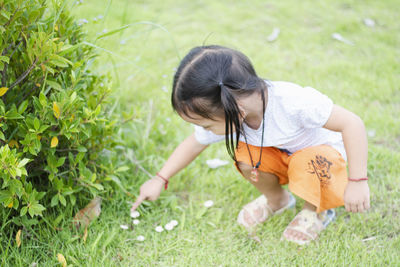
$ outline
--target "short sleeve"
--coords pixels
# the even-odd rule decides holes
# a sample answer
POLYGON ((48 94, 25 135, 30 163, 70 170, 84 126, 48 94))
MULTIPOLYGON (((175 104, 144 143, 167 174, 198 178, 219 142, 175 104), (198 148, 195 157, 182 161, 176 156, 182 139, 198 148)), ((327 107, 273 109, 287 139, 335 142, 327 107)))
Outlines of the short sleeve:
POLYGON ((206 130, 202 127, 200 126, 194 125, 195 131, 195 137, 198 142, 202 144, 207 145, 221 141, 225 139, 225 135, 217 135, 210 131, 206 130))
POLYGON ((311 87, 303 87, 296 106, 298 110, 294 110, 296 113, 297 122, 304 128, 316 128, 321 127, 325 125, 331 114, 333 106, 333 101, 327 96, 323 94, 315 89, 311 87))

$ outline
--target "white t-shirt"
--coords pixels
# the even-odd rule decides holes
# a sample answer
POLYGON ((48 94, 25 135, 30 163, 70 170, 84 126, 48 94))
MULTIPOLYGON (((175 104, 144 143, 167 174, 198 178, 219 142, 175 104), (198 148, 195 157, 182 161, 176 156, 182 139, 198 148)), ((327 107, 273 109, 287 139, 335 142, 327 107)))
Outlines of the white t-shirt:
MULTIPOLYGON (((294 83, 278 81, 274 82, 267 82, 268 86, 268 100, 264 118, 265 120, 263 147, 275 147, 280 149, 284 149, 292 153, 304 148, 323 144, 330 145, 340 152, 346 161, 346 155, 342 139, 341 133, 329 130, 322 127, 327 121, 332 111, 333 103, 330 98, 311 87, 302 87, 294 83)), ((202 144, 211 144, 225 139, 225 135, 217 135, 199 126, 195 126, 195 136, 197 141, 202 144)), ((262 124, 256 130, 243 123, 243 127, 246 134, 248 144, 260 147, 262 132, 262 124)), ((245 142, 244 136, 240 135, 239 140, 245 142)))

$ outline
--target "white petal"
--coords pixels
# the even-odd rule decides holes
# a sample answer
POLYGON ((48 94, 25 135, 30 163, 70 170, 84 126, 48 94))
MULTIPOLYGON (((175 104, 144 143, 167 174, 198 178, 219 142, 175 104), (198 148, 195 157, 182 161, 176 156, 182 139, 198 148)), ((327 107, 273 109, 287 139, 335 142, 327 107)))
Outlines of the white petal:
POLYGON ((373 27, 375 26, 375 22, 374 20, 369 18, 365 18, 363 21, 365 25, 369 27, 373 27))
POLYGON ((171 223, 174 227, 178 225, 178 221, 174 220, 171 220, 170 223, 170 225, 171 223))
POLYGON ((376 135, 376 130, 372 129, 373 130, 368 130, 367 133, 368 136, 371 137, 375 137, 376 135))
POLYGON ((137 225, 141 222, 137 219, 135 219, 131 222, 135 225, 137 225))
POLYGON ((130 215, 132 218, 136 218, 140 216, 140 213, 138 211, 134 211, 130 213, 130 215))
POLYGON ((350 45, 354 45, 354 43, 349 40, 344 38, 341 34, 337 33, 334 33, 330 36, 334 39, 347 44, 350 45))
POLYGON ((141 235, 137 237, 137 241, 144 241, 145 240, 144 236, 141 235))
POLYGON ((229 161, 219 159, 215 158, 217 159, 211 159, 206 161, 206 163, 209 167, 213 169, 216 168, 229 164, 229 161))
POLYGON ((278 37, 280 33, 280 29, 278 28, 274 28, 271 34, 267 37, 267 41, 270 42, 271 42, 275 41, 278 37))
POLYGON ((127 230, 129 227, 126 225, 120 225, 120 226, 122 229, 127 230))
POLYGON ((204 206, 208 208, 209 207, 213 206, 214 202, 212 200, 208 200, 204 202, 204 206))
POLYGON ((154 229, 156 230, 154 231, 161 232, 164 230, 162 226, 158 226, 154 229))

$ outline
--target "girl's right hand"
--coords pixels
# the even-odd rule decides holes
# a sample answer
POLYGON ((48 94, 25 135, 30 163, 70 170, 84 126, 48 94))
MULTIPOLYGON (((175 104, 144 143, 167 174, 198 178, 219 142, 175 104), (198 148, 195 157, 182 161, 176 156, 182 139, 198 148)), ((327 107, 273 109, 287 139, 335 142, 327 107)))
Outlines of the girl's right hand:
POLYGON ((140 194, 134 204, 132 205, 131 212, 136 210, 139 205, 145 200, 149 200, 152 201, 157 200, 164 186, 165 182, 160 178, 156 176, 149 180, 148 179, 145 183, 144 182, 140 188, 140 194))

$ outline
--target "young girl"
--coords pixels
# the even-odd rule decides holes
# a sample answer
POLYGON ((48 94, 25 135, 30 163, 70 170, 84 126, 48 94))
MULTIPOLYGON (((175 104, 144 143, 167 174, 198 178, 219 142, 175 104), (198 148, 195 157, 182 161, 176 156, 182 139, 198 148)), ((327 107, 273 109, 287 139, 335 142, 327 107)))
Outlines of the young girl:
POLYGON ((369 209, 369 188, 367 182, 367 141, 364 124, 360 118, 348 110, 333 104, 329 98, 311 87, 304 87, 288 82, 269 82, 258 77, 249 59, 239 51, 220 46, 203 46, 194 48, 182 60, 174 77, 172 96, 172 107, 186 121, 195 125, 195 131, 178 146, 157 174, 141 186, 139 195, 131 210, 135 210, 144 199, 156 200, 159 196, 163 186, 167 186, 169 179, 192 161, 210 144, 225 139, 227 149, 239 172, 260 191, 261 196, 244 206, 238 216, 238 222, 249 230, 273 216, 295 206, 295 199, 292 194, 282 188, 285 183, 291 192, 305 201, 303 208, 294 218, 283 232, 283 238, 303 245, 317 238, 319 234, 335 216, 334 208, 345 205, 346 210, 352 212, 362 212, 369 209), (346 169, 346 158, 348 158, 348 175, 346 169))

